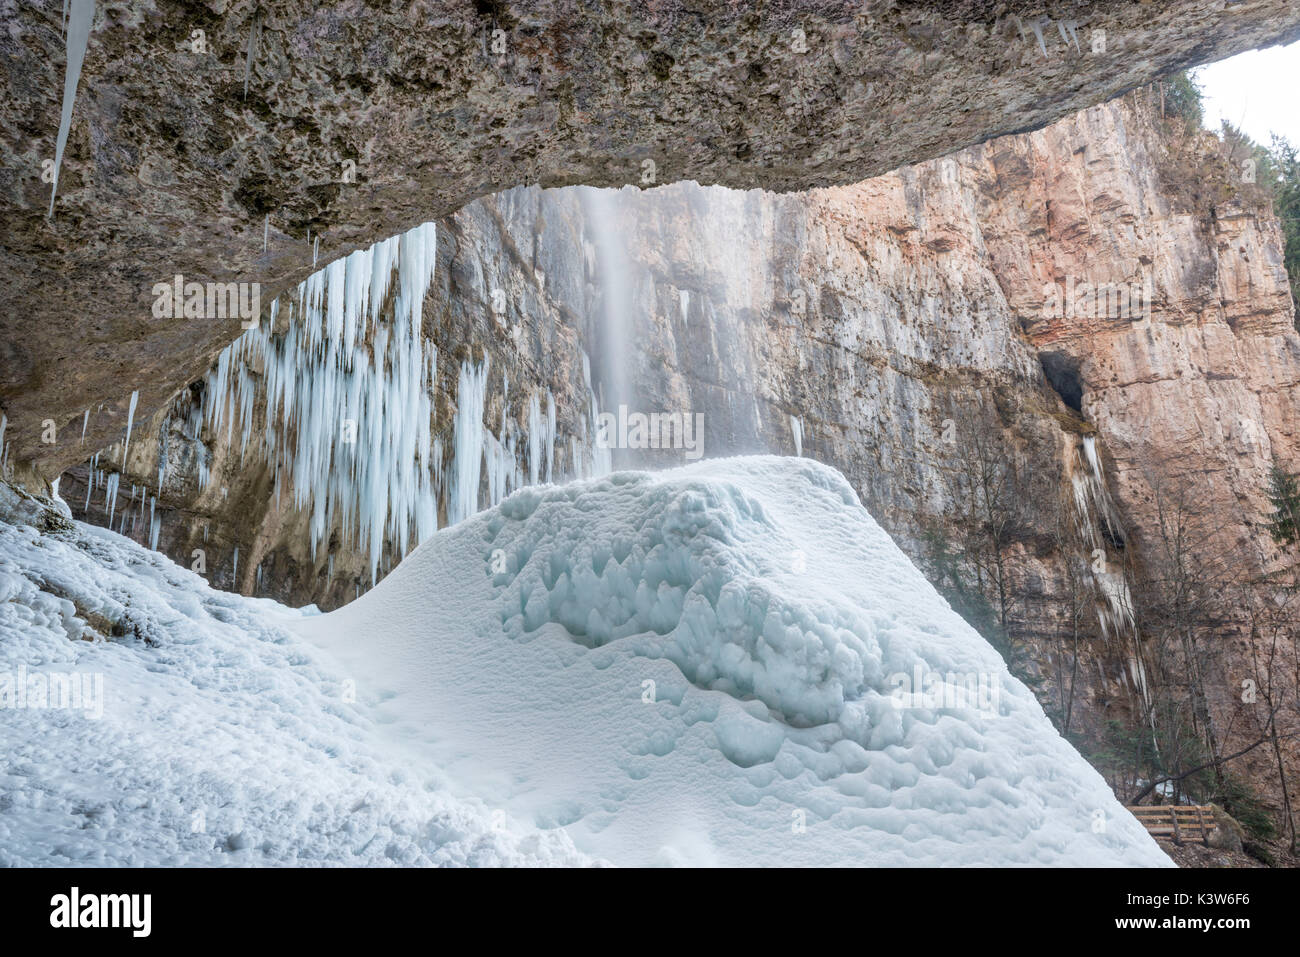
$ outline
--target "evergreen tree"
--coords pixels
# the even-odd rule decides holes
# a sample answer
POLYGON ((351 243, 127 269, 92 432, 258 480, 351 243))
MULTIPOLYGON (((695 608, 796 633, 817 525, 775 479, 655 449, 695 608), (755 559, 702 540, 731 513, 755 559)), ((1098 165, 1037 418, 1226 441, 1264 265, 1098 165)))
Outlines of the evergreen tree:
POLYGON ((1161 82, 1162 102, 1166 116, 1182 118, 1190 130, 1201 126, 1204 117, 1203 106, 1203 94, 1193 73, 1183 71, 1171 75, 1161 82))
POLYGON ((1285 545, 1295 544, 1300 536, 1300 481, 1297 476, 1285 472, 1275 460, 1270 471, 1268 497, 1274 508, 1274 515, 1266 522, 1271 535, 1278 544, 1285 545))

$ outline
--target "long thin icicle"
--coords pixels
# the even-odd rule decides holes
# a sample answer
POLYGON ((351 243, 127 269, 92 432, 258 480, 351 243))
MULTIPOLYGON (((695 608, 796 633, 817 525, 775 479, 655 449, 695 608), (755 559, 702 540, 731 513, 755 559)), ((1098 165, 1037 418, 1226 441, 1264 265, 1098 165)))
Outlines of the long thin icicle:
POLYGON ((95 8, 94 0, 71 0, 66 37, 66 52, 67 62, 59 131, 56 143, 52 189, 48 217, 52 218, 53 214, 62 159, 69 134, 76 93, 82 70, 95 8))
POLYGON ((122 468, 126 468, 129 445, 133 424, 134 417, 138 401, 138 390, 132 392, 129 403, 127 427, 121 462, 122 468))

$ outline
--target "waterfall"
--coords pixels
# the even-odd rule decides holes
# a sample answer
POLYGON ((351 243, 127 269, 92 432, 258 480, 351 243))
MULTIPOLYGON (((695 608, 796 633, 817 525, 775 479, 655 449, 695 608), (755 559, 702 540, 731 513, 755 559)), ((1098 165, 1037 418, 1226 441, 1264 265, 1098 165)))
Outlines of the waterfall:
POLYGON ((597 371, 606 408, 617 408, 621 403, 636 407, 628 360, 634 347, 630 269, 618 212, 618 195, 617 191, 582 187, 580 191, 581 205, 594 247, 596 272, 601 306, 598 336, 599 349, 596 354, 597 371))

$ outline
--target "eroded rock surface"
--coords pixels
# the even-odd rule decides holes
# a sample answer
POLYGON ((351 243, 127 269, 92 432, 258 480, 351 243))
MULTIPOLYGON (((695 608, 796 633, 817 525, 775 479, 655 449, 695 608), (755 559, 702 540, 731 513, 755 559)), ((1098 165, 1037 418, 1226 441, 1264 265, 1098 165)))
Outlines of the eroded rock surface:
POLYGON ((761 10, 727 2, 592 5, 563 2, 424 2, 389 5, 354 0, 326 6, 307 0, 98 0, 51 222, 46 217, 66 60, 59 0, 4 0, 0 55, 8 95, 0 109, 0 209, 6 231, 0 261, 0 397, 16 476, 40 484, 81 459, 84 410, 96 409, 86 442, 97 448, 124 435, 131 392, 143 417, 157 410, 239 332, 237 320, 156 318, 153 285, 173 279, 260 283, 263 305, 311 271, 315 249, 324 262, 426 220, 444 218, 478 197, 518 183, 619 185, 686 180, 780 191, 849 183, 1009 132, 1035 128, 1177 68, 1300 36, 1300 10, 1288 0, 1185 0, 1156 4, 1115 0, 779 3, 761 10), (41 441, 47 419, 56 429, 53 443, 41 441))

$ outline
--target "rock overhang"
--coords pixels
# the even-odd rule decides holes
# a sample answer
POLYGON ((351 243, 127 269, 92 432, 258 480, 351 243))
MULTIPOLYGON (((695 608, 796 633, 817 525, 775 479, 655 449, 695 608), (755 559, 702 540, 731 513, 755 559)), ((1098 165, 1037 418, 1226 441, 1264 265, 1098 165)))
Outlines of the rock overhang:
POLYGON ((322 263, 513 184, 646 186, 678 180, 785 191, 854 182, 1005 133, 1033 129, 1181 67, 1300 37, 1300 9, 1285 0, 1183 0, 1162 5, 1121 1, 782 2, 759 10, 721 2, 610 5, 429 0, 398 9, 355 0, 324 8, 307 0, 213 0, 196 4, 99 0, 51 220, 44 161, 55 154, 65 61, 58 0, 9 9, 1 46, 10 96, 0 111, 5 241, 0 253, 0 406, 8 420, 5 439, 20 476, 40 483, 123 434, 132 391, 143 416, 195 377, 240 330, 239 320, 157 317, 151 308, 153 286, 173 278, 258 283, 264 305, 322 263), (41 441, 46 422, 54 422, 56 441, 41 441), (82 440, 86 408, 97 410, 82 440))

